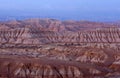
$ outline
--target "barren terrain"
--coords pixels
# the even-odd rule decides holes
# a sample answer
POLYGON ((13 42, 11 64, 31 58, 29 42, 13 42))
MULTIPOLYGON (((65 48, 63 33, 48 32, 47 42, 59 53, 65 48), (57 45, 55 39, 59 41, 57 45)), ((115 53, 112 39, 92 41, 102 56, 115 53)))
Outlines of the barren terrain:
POLYGON ((115 24, 101 23, 85 21, 61 21, 53 19, 27 19, 29 20, 17 21, 18 20, 4 22, 0 22, 0 78, 119 78, 120 76, 120 31, 119 24, 115 24))

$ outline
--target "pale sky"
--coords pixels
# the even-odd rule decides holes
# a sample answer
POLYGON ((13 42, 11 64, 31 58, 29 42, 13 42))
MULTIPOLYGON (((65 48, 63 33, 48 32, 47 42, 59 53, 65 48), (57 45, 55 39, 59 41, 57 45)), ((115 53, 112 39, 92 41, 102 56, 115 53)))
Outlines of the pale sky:
POLYGON ((103 19, 110 20, 119 20, 120 16, 120 0, 0 0, 0 15, 12 15, 12 16, 16 15, 20 16, 19 15, 23 16, 27 15, 38 16, 51 17, 55 17, 59 19, 59 18, 72 19, 76 19, 81 20, 83 19, 88 20, 92 19, 93 20, 105 20, 103 19))

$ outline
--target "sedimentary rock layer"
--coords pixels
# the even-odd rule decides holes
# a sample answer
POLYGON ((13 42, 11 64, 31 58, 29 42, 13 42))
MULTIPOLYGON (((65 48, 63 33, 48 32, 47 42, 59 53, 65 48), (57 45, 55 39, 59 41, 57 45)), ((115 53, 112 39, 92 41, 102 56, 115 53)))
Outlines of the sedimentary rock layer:
POLYGON ((83 22, 67 21, 60 21, 52 19, 41 20, 39 19, 29 19, 31 20, 19 21, 12 21, 8 22, 0 23, 0 77, 3 78, 101 78, 120 77, 120 28, 111 24, 89 22, 81 21, 83 22))

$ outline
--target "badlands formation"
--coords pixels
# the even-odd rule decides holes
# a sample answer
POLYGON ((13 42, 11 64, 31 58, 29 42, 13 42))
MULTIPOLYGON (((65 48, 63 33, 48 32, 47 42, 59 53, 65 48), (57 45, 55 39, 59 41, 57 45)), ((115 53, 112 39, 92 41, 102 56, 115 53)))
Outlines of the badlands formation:
POLYGON ((111 23, 101 23, 85 21, 61 21, 53 19, 27 19, 29 20, 17 21, 16 20, 4 22, 0 22, 0 78, 119 78, 120 76, 120 31, 119 24, 111 23))

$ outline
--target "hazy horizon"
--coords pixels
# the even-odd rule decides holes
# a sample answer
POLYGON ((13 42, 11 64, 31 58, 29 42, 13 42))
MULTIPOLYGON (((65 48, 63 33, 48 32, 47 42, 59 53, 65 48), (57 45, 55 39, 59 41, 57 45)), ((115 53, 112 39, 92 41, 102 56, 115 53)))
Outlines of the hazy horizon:
POLYGON ((83 20, 100 21, 115 21, 120 20, 120 4, 119 6, 120 1, 118 0, 99 0, 101 1, 95 0, 77 0, 73 1, 63 0, 34 0, 36 1, 30 0, 19 0, 21 1, 15 0, 0 0, 0 18, 12 17, 17 19, 19 17, 24 17, 29 18, 33 17, 44 18, 54 18, 62 20, 83 20))

